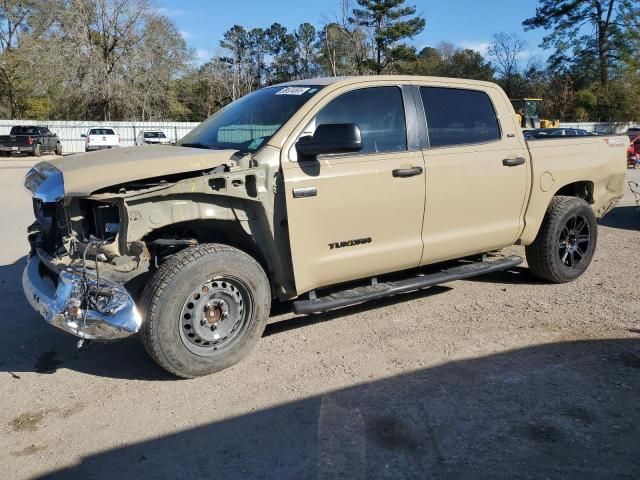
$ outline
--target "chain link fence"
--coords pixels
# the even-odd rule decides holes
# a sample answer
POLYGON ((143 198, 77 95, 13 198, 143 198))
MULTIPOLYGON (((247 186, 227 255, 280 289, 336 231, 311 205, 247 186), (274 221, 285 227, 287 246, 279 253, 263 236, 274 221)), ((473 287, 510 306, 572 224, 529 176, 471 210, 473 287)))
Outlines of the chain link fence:
POLYGON ((106 122, 84 121, 51 121, 21 119, 17 120, 0 120, 0 135, 8 135, 13 125, 33 125, 46 126, 61 139, 64 153, 76 153, 85 151, 85 143, 81 135, 87 133, 89 129, 93 127, 111 128, 121 137, 121 146, 134 146, 136 137, 141 130, 162 130, 170 141, 176 141, 184 136, 199 124, 199 122, 106 122))
MULTIPOLYGON (((20 119, 18 120, 0 120, 0 135, 7 135, 13 125, 35 125, 46 126, 60 138, 65 153, 73 153, 84 152, 85 144, 81 136, 93 127, 112 128, 120 136, 122 146, 134 146, 136 137, 141 130, 162 130, 170 141, 176 141, 184 136, 199 124, 199 122, 107 122, 85 121, 49 121, 20 119)), ((628 128, 638 125, 631 123, 590 122, 563 122, 560 127, 569 128, 578 128, 603 134, 620 133, 625 133, 628 128)), ((254 132, 249 132, 249 127, 241 127, 236 131, 229 130, 221 133, 226 137, 233 137, 235 142, 237 138, 243 137, 242 129, 248 138, 256 138, 254 132)), ((264 125, 264 135, 271 135, 273 128, 264 125)))

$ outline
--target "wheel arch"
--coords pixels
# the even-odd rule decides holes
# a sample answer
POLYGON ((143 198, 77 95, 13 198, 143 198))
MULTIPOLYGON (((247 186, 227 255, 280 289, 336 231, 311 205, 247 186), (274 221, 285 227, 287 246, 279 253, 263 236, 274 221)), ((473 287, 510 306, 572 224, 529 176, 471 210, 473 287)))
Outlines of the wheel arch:
MULTIPOLYGON (((197 244, 212 243, 219 243, 233 247, 246 253, 255 259, 261 266, 269 279, 270 283, 273 283, 273 273, 270 268, 265 253, 256 242, 253 236, 245 230, 239 221, 215 219, 197 219, 166 225, 154 230, 141 239, 148 247, 152 246, 156 240, 195 240, 197 244)), ((182 248, 189 246, 185 243, 182 248)))
POLYGON ((593 181, 587 180, 572 180, 557 188, 553 193, 549 192, 534 191, 532 199, 525 215, 525 226, 520 237, 516 243, 522 245, 529 245, 533 243, 539 232, 548 209, 553 199, 557 197, 562 196, 581 198, 593 206, 595 202, 595 185, 593 181))
POLYGON ((594 185, 593 181, 584 180, 568 183, 556 191, 553 197, 560 196, 566 196, 582 198, 591 204, 595 203, 594 196, 594 185))

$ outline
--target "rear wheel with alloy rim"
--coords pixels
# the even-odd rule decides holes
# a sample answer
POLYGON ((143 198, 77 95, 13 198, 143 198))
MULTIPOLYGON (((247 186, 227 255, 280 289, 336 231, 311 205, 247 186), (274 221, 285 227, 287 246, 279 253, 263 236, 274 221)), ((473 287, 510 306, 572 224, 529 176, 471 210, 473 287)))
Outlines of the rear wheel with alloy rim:
POLYGON ((571 268, 577 267, 581 262, 585 261, 589 247, 591 237, 587 219, 581 215, 576 215, 569 218, 565 223, 560 232, 558 244, 558 253, 564 266, 571 268))
POLYGON ((533 243, 526 247, 526 256, 530 269, 535 276, 554 283, 563 283, 576 279, 587 269, 593 257, 597 241, 597 225, 594 213, 589 204, 581 198, 559 196, 552 198, 539 232, 533 243))

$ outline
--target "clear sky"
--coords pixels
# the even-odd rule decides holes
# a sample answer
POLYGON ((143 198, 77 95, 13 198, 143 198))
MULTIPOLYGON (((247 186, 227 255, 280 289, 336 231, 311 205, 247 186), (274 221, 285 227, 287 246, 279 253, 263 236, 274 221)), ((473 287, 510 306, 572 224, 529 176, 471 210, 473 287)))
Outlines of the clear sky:
MULTIPOLYGON (((155 4, 160 11, 173 19, 190 46, 195 49, 202 60, 208 59, 219 47, 219 42, 224 32, 236 23, 248 27, 267 27, 277 21, 292 30, 305 20, 317 26, 329 19, 335 19, 341 3, 340 0, 317 0, 313 2, 290 0, 156 0, 155 4)), ((543 30, 524 32, 522 21, 535 13, 537 0, 407 0, 408 4, 416 6, 418 11, 425 17, 427 24, 425 30, 413 42, 418 49, 427 46, 434 46, 441 41, 447 41, 466 48, 474 48, 484 54, 494 32, 518 33, 528 41, 531 53, 543 58, 547 56, 537 48, 543 36, 543 30)))

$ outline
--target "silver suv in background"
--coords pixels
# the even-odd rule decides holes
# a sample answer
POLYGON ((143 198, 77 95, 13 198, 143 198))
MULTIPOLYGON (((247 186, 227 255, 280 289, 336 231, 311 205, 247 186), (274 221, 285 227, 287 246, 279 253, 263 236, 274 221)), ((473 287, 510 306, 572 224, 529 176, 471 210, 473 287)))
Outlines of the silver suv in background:
POLYGON ((159 130, 144 130, 140 131, 136 137, 135 145, 138 146, 153 145, 166 144, 170 144, 171 142, 163 131, 159 130))

